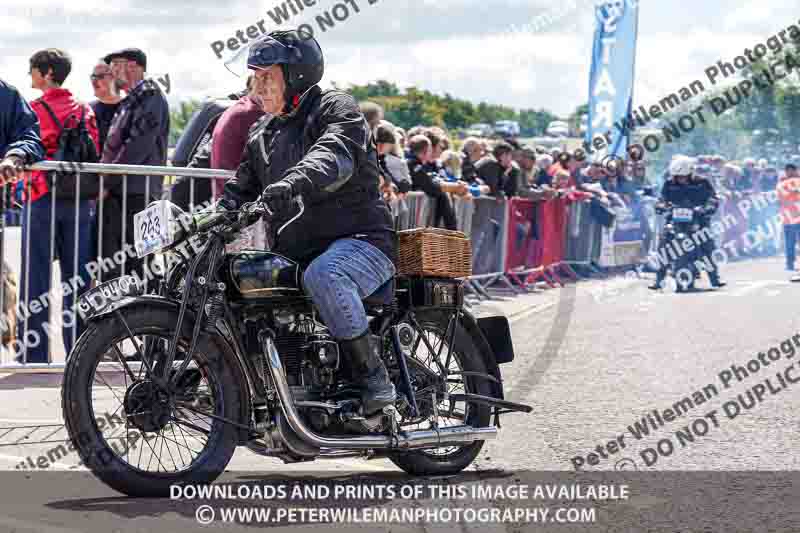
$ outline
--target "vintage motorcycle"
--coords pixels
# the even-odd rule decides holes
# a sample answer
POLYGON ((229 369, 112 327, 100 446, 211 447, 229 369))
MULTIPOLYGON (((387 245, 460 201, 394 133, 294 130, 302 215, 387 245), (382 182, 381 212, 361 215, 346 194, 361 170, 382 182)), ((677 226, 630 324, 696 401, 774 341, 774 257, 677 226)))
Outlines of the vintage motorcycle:
MULTIPOLYGON (((341 457, 387 458, 412 475, 456 474, 475 460, 485 441, 496 438, 501 413, 532 411, 529 406, 504 400, 500 366, 514 359, 508 319, 502 317, 474 318, 465 308, 462 280, 398 276, 364 300, 377 346, 399 394, 396 404, 365 418, 346 363, 301 286, 302 268, 290 259, 265 250, 225 254, 225 245, 259 218, 275 218, 264 204, 248 204, 240 211, 213 212, 197 221, 167 201, 158 201, 136 216, 137 252, 150 260, 157 251, 166 265, 156 287, 145 288, 134 275, 117 278, 86 292, 77 304, 87 326, 67 359, 62 390, 62 407, 68 433, 84 464, 108 486, 131 496, 165 496, 173 484, 210 483, 222 473, 240 444, 263 456, 280 458, 286 463, 341 457)), ((299 213, 280 228, 279 233, 304 213, 301 201, 299 213)))
POLYGON ((670 258, 668 266, 668 273, 674 278, 676 286, 676 292, 682 293, 692 290, 700 277, 700 272, 696 265, 702 258, 702 253, 698 244, 694 241, 691 247, 685 248, 683 243, 697 236, 702 227, 700 219, 709 213, 705 207, 697 207, 686 204, 678 205, 666 204, 656 208, 656 212, 665 216, 665 223, 661 238, 662 246, 672 251, 665 256, 670 258))

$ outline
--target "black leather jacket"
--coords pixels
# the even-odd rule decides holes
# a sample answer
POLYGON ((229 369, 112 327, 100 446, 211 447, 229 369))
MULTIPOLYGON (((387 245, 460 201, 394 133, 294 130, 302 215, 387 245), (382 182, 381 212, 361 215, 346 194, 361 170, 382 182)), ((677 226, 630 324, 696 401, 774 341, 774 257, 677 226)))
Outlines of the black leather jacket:
MULTIPOLYGON (((224 199, 236 206, 255 200, 267 185, 283 180, 291 184, 294 193, 303 196, 306 213, 282 232, 274 247, 275 251, 303 263, 310 262, 336 240, 349 237, 364 239, 377 247, 393 261, 395 256, 392 217, 379 192, 379 174, 376 151, 369 128, 354 98, 345 92, 335 90, 323 91, 316 85, 304 94, 296 108, 289 115, 264 117, 251 128, 242 160, 235 177, 225 184, 224 199)), ((287 213, 271 225, 273 231, 296 213, 287 213)))
MULTIPOLYGON (((120 102, 109 129, 101 158, 102 163, 161 166, 166 166, 170 123, 169 107, 166 98, 156 82, 150 79, 145 79, 140 83, 120 102)), ((154 175, 147 178, 143 176, 129 177, 127 181, 127 194, 136 194, 143 195, 148 191, 147 180, 150 181, 149 191, 151 198, 159 198, 162 192, 163 176, 154 175)), ((118 196, 122 194, 122 175, 110 175, 105 178, 105 187, 118 196)))
POLYGON ((669 204, 680 207, 704 207, 705 214, 700 219, 701 224, 706 225, 710 223, 710 217, 717 211, 720 201, 712 184, 708 179, 700 177, 692 177, 688 183, 684 185, 680 185, 673 179, 668 180, 663 186, 660 200, 656 206, 656 210, 662 210, 669 204))

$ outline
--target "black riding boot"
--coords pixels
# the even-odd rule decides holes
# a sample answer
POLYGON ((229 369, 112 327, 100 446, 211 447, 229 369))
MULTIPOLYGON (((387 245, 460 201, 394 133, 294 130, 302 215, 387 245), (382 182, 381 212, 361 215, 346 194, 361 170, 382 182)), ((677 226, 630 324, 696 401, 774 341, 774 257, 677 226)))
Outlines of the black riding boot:
POLYGON ((655 281, 653 285, 648 286, 649 289, 654 290, 658 290, 662 289, 662 285, 664 280, 666 276, 666 269, 660 268, 657 272, 655 281))
POLYGON ((355 383, 359 386, 362 392, 362 402, 365 415, 370 415, 395 402, 396 396, 395 388, 390 380, 385 366, 373 345, 370 333, 369 332, 357 338, 339 343, 345 356, 349 357, 355 383))
POLYGON ((711 285, 716 288, 720 288, 725 286, 728 284, 720 280, 719 273, 718 267, 717 269, 715 264, 715 269, 708 271, 708 274, 711 285))

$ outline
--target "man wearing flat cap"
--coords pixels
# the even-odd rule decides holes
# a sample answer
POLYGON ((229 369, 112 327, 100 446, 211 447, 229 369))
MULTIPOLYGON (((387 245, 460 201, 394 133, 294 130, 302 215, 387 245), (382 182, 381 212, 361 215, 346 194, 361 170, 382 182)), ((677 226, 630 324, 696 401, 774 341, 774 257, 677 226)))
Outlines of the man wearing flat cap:
MULTIPOLYGON (((115 114, 110 127, 102 155, 102 163, 140 165, 165 166, 167 159, 167 147, 170 122, 168 103, 157 83, 144 77, 147 64, 146 55, 138 48, 128 48, 108 54, 104 59, 111 67, 116 84, 127 93, 115 114)), ((139 176, 108 175, 105 179, 102 246, 102 257, 112 257, 117 250, 125 249, 122 240, 133 249, 134 241, 133 215, 146 208, 150 201, 161 198, 163 175, 139 176), (122 216, 125 216, 125 235, 122 234, 122 216)), ((135 272, 142 276, 142 261, 135 257, 136 253, 127 253, 122 267, 115 264, 113 271, 104 274, 104 280, 135 272)))

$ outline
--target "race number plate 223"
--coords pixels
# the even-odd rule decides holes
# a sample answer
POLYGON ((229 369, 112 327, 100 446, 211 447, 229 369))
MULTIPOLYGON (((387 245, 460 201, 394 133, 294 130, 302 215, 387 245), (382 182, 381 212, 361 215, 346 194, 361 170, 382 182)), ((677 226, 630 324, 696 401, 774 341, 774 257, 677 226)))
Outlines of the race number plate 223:
POLYGON ((172 237, 170 229, 170 213, 167 201, 163 200, 152 203, 144 210, 134 215, 134 231, 135 245, 138 257, 144 257, 152 253, 157 252, 172 244, 172 237))

